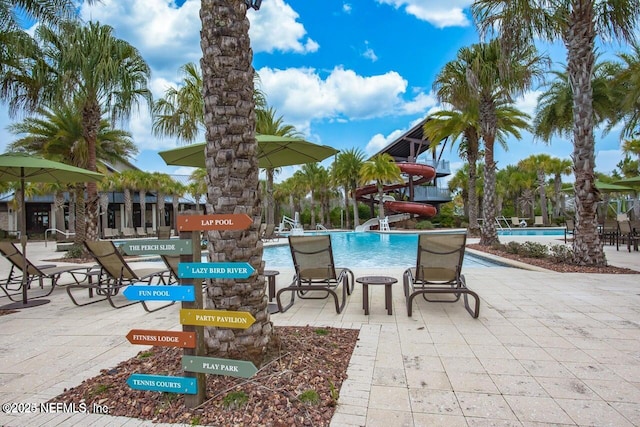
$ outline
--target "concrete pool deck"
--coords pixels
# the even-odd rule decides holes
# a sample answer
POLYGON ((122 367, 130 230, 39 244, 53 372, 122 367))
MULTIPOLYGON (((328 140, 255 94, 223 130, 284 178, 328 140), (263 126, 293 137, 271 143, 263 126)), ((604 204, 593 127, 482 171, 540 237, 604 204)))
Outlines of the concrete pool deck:
MULTIPOLYGON (((482 299, 479 319, 472 319, 461 304, 435 304, 416 299, 413 316, 407 318, 401 284, 394 286, 392 316, 384 308, 383 286, 370 289, 371 315, 365 316, 362 309, 362 289, 358 284, 344 311, 337 315, 330 300, 298 301, 288 312, 271 316, 275 326, 325 326, 360 329, 359 341, 348 366, 348 378, 343 384, 332 426, 499 426, 598 425, 629 426, 640 424, 640 275, 604 275, 550 272, 497 267, 464 270, 468 284, 482 299)), ((131 328, 180 330, 177 305, 149 314, 137 305, 114 311, 106 302, 84 307, 73 306, 62 286, 49 297, 52 303, 0 317, 0 403, 41 403, 136 354, 145 347, 131 345, 124 337, 131 328)), ((0 414, 0 425, 12 426, 121 425, 162 425, 135 419, 93 414, 0 414)), ((640 270, 640 253, 604 246, 610 264, 640 270)), ((56 258, 51 247, 35 241, 29 244, 29 259, 38 260, 56 258)), ((401 283, 402 269, 354 269, 356 276, 375 274, 393 275, 401 283)), ((500 240, 524 240, 559 243, 558 236, 503 236, 500 240)), ((285 286, 293 273, 284 269, 276 278, 278 286, 285 286)), ((6 272, 7 261, 1 258, 0 269, 6 272)), ((3 296, 0 305, 9 302, 3 296)))

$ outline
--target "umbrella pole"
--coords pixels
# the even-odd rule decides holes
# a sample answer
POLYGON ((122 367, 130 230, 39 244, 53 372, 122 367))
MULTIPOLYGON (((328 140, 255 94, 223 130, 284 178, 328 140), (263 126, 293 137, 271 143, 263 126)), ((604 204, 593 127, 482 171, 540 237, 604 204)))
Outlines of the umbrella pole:
POLYGON ((26 223, 26 204, 25 195, 24 172, 24 168, 21 168, 20 186, 22 194, 20 220, 21 218, 20 231, 20 241, 23 257, 23 270, 21 288, 22 286, 22 301, 9 304, 0 307, 0 309, 4 309, 8 310, 26 308, 38 306, 46 304, 51 301, 47 299, 37 299, 28 301, 27 290, 28 281, 27 270, 27 259, 26 248, 27 244, 26 223))

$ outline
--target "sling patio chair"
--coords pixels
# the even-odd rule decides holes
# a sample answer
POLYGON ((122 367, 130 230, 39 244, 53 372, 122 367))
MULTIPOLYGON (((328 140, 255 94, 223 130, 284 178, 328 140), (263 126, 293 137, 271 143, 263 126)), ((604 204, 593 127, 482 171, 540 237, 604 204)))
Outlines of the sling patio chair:
POLYGON ((575 223, 574 219, 570 218, 567 218, 565 222, 564 237, 564 241, 566 245, 567 241, 567 238, 569 235, 574 236, 575 230, 575 223))
POLYGON ((279 311, 284 312, 293 305, 296 293, 300 299, 323 299, 332 296, 334 300, 336 312, 340 313, 345 306, 347 295, 350 295, 355 284, 353 272, 346 268, 336 268, 334 262, 330 235, 316 235, 314 236, 289 236, 288 239, 295 270, 295 274, 291 284, 277 291, 276 298, 279 311), (285 292, 291 292, 292 296, 288 306, 282 307, 281 294, 285 292), (339 287, 343 287, 340 292, 341 298, 338 292, 339 287))
POLYGON ((425 300, 431 302, 446 302, 450 303, 457 302, 463 296, 465 308, 475 318, 479 317, 480 301, 478 295, 474 292, 467 288, 464 276, 461 272, 465 249, 466 239, 466 233, 425 233, 419 235, 416 266, 406 270, 403 275, 404 294, 406 299, 408 316, 412 317, 412 306, 414 298, 421 294, 425 300), (429 299, 428 294, 453 294, 454 299, 429 299), (475 309, 470 308, 468 299, 469 294, 475 299, 475 309))
POLYGON ((147 312, 152 312, 173 304, 174 302, 152 309, 143 301, 133 301, 118 305, 113 299, 119 293, 121 289, 129 285, 139 284, 153 286, 170 284, 169 270, 165 267, 134 269, 124 259, 113 241, 84 241, 85 246, 89 252, 97 261, 101 269, 96 283, 86 283, 74 284, 67 286, 66 290, 73 303, 78 306, 83 306, 107 300, 112 307, 118 309, 140 302, 147 312), (95 290, 96 294, 104 298, 83 303, 79 303, 72 294, 72 290, 77 288, 95 290))
POLYGON ((28 289, 34 281, 38 281, 41 289, 44 289, 44 279, 50 280, 51 287, 47 293, 36 297, 39 298, 50 295, 58 284, 61 275, 65 273, 69 273, 77 285, 87 279, 87 273, 94 267, 90 266, 71 266, 43 265, 36 265, 24 257, 23 254, 13 242, 7 241, 0 241, 0 253, 12 264, 7 277, 8 278, 0 280, 0 287, 10 300, 18 301, 12 297, 20 294, 25 265, 26 261, 26 285, 28 289))
POLYGON ((619 243, 625 244, 626 243, 628 251, 631 252, 631 248, 633 247, 635 251, 638 251, 638 242, 640 241, 640 237, 634 231, 629 220, 624 220, 622 221, 618 221, 619 236, 619 240, 616 241, 616 250, 619 250, 619 243))

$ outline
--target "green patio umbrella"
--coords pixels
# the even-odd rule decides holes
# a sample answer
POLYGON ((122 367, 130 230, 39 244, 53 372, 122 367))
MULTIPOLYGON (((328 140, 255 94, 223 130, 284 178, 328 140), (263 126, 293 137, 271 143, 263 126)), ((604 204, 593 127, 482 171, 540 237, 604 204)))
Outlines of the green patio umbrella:
MULTIPOLYGON (((96 182, 102 179, 103 175, 95 172, 61 163, 36 157, 22 153, 6 153, 0 155, 0 182, 19 182, 23 197, 21 201, 20 213, 21 217, 20 234, 22 251, 25 262, 23 272, 26 272, 26 246, 27 242, 26 227, 26 209, 24 193, 25 182, 40 182, 44 183, 51 182, 69 183, 80 182, 96 182)), ((11 308, 23 308, 45 304, 50 301, 44 299, 28 301, 27 296, 27 275, 23 273, 22 282, 22 303, 10 304, 11 308)))
MULTIPOLYGON (((256 138, 258 143, 258 168, 271 169, 286 166, 319 162, 340 151, 329 146, 315 144, 301 139, 281 136, 257 134, 256 138)), ((167 165, 199 167, 205 168, 205 149, 206 143, 198 143, 160 152, 159 153, 167 165)))
POLYGON ((617 184, 630 187, 640 187, 640 176, 634 176, 636 177, 627 178, 616 181, 616 185, 617 184))
MULTIPOLYGON (((633 192, 633 189, 629 187, 621 185, 603 182, 596 179, 595 184, 597 189, 604 193, 629 192, 633 192)), ((566 184, 562 186, 562 191, 570 193, 573 193, 574 189, 573 184, 566 184)))

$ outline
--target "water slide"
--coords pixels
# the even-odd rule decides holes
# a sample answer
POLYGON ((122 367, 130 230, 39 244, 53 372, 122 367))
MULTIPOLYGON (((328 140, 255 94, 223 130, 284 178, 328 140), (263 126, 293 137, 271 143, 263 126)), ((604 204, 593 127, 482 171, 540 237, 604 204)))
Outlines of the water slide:
MULTIPOLYGON (((384 201, 385 210, 401 213, 408 213, 430 218, 436 215, 437 209, 432 205, 414 202, 402 201, 384 201)), ((423 164, 404 162, 397 163, 402 173, 409 174, 414 185, 419 185, 430 181, 435 177, 436 173, 435 169, 431 166, 423 164)), ((356 195, 357 199, 362 201, 367 200, 375 195, 378 191, 375 183, 356 189, 356 195)), ((384 186, 383 190, 385 193, 407 187, 411 184, 409 180, 404 183, 388 185, 384 186)))

